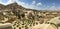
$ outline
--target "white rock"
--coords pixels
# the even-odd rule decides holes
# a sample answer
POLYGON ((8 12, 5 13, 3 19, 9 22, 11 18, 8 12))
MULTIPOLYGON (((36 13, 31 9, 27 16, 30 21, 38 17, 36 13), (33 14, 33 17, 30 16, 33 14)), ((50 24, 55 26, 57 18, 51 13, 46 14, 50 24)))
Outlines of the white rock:
POLYGON ((12 24, 8 23, 4 23, 6 24, 0 24, 0 29, 12 29, 12 24))

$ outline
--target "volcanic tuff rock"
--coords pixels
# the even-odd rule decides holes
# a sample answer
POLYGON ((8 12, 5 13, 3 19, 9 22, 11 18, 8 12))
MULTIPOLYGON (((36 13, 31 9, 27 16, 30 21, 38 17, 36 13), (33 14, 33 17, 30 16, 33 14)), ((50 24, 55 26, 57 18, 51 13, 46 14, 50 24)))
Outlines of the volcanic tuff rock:
POLYGON ((0 29, 13 29, 12 26, 12 24, 8 23, 4 23, 6 24, 0 24, 0 29))
POLYGON ((32 26, 34 26, 38 24, 42 24, 45 23, 55 17, 60 16, 60 12, 58 11, 45 11, 32 9, 25 8, 20 5, 19 5, 16 3, 11 3, 13 4, 5 5, 0 4, 0 23, 3 23, 1 24, 6 23, 11 23, 12 24, 14 29, 27 29, 32 26))

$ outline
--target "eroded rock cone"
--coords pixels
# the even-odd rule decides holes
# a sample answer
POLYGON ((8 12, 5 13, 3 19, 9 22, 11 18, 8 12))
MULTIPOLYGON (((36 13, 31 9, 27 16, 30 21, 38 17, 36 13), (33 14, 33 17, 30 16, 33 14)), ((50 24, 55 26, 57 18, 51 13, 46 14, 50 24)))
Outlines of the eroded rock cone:
POLYGON ((49 21, 47 22, 51 23, 56 24, 54 25, 60 26, 60 16, 56 17, 52 19, 49 21))

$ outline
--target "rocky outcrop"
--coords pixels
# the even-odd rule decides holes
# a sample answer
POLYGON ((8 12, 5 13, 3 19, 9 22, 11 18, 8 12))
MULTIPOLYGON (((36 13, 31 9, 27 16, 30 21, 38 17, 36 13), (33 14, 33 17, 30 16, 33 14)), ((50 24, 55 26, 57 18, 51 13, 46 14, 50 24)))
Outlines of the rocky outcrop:
POLYGON ((58 26, 60 26, 60 16, 53 18, 49 21, 46 22, 51 23, 52 23, 58 26))
POLYGON ((31 29, 56 29, 58 28, 54 25, 48 24, 37 24, 39 25, 32 26, 31 29))
POLYGON ((13 29, 12 26, 12 24, 8 23, 4 23, 6 24, 0 24, 0 29, 13 29))

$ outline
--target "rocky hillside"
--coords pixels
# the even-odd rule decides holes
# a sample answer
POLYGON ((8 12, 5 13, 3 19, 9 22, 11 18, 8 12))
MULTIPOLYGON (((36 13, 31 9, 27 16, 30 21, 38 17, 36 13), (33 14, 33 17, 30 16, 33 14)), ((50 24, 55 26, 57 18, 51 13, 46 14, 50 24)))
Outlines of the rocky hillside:
POLYGON ((12 24, 14 29, 27 29, 32 26, 36 26, 34 25, 45 23, 51 19, 55 17, 60 16, 60 12, 58 11, 44 11, 40 10, 28 9, 21 6, 16 3, 11 3, 13 4, 10 4, 6 6, 5 6, 1 4, 0 5, 0 23, 11 23, 12 24))

